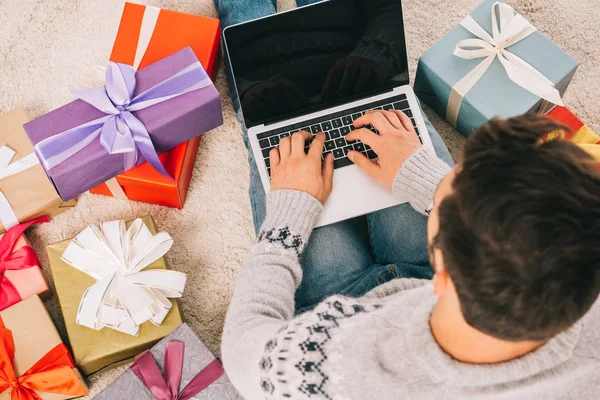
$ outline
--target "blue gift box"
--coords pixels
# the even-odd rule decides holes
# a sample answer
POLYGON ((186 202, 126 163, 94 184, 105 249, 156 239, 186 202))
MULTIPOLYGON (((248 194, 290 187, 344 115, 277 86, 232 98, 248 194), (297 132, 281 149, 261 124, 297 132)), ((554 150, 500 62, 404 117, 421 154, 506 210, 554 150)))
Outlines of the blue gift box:
MULTIPOLYGON (((543 105, 544 100, 518 85, 510 79, 500 60, 496 57, 486 73, 463 98, 455 128, 467 137, 476 129, 494 117, 508 118, 532 111, 538 111, 543 105)), ((453 54, 458 43, 465 39, 476 39, 474 35, 459 24, 439 41, 420 58, 414 88, 419 98, 452 124, 453 117, 447 114, 449 100, 454 86, 485 59, 464 59, 453 54)), ((536 30, 524 39, 506 48, 507 51, 523 59, 551 81, 562 97, 580 64, 576 61, 540 32, 536 30)), ((492 10, 497 0, 486 0, 469 15, 489 34, 492 35, 492 10)))

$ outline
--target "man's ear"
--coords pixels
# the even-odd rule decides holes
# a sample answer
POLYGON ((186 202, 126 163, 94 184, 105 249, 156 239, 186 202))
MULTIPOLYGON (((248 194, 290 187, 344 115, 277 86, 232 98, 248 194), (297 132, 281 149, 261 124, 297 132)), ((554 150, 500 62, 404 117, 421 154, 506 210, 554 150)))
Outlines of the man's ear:
POLYGON ((450 278, 448 274, 445 266, 442 252, 438 249, 434 249, 434 264, 435 274, 433 278, 433 284, 434 294, 436 297, 440 297, 447 291, 450 286, 450 278))

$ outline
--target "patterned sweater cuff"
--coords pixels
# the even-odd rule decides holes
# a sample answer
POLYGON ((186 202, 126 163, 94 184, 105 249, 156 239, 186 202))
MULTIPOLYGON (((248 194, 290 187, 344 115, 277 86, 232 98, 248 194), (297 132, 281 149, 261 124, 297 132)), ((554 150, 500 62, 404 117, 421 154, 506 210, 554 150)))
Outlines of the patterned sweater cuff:
POLYGON ((278 228, 287 228, 292 232, 301 236, 305 244, 306 243, 323 209, 322 204, 314 197, 304 192, 293 190, 278 190, 268 195, 267 204, 267 215, 260 232, 264 232, 278 228))
POLYGON ((451 168, 434 154, 424 147, 418 150, 405 162, 396 176, 393 183, 393 192, 397 194, 407 195, 412 206, 418 211, 423 214, 428 214, 433 207, 434 193, 440 181, 450 172, 451 168))

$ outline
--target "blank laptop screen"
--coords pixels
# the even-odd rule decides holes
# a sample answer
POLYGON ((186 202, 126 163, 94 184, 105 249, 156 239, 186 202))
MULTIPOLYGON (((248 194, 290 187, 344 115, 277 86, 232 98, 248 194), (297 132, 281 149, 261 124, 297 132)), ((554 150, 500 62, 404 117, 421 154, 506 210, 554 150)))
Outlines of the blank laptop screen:
POLYGON ((327 0, 299 9, 228 28, 225 32, 225 39, 235 81, 247 127, 284 120, 387 91, 397 86, 408 84, 408 71, 401 0, 327 0))

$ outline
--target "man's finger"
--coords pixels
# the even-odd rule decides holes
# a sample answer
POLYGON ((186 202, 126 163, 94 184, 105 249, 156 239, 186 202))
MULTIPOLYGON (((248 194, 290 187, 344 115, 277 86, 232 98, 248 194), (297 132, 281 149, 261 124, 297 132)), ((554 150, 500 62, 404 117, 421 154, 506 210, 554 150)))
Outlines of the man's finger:
POLYGON ((356 165, 361 169, 365 171, 372 179, 377 180, 379 179, 379 175, 381 172, 381 167, 377 164, 372 161, 367 157, 361 153, 356 151, 350 151, 348 154, 348 158, 356 165))
POLYGON ((311 143, 308 155, 311 157, 316 158, 320 160, 323 152, 325 140, 325 135, 323 132, 319 132, 315 137, 311 143))
POLYGON ((331 191, 333 183, 334 167, 334 157, 332 153, 331 153, 326 156, 326 157, 323 164, 323 175, 327 189, 331 191))
POLYGON ((301 131, 294 133, 291 140, 292 142, 291 155, 304 155, 304 151, 305 143, 312 138, 312 134, 305 131, 301 131))
MULTIPOLYGON (((400 120, 398 115, 394 112, 390 111, 382 111, 382 113, 388 121, 394 128, 398 129, 402 129, 403 127, 401 120, 400 120)), ((392 110, 395 111, 397 110, 392 110)))
POLYGON ((393 110, 392 112, 397 115, 404 129, 409 132, 415 133, 414 127, 411 120, 403 111, 397 110, 393 110))
POLYGON ((346 137, 346 140, 350 142, 358 140, 364 143, 372 148, 377 152, 378 147, 379 149, 379 144, 382 138, 371 131, 365 128, 361 128, 350 132, 346 137))
POLYGON ((393 128, 392 126, 382 112, 376 110, 374 111, 367 111, 367 113, 354 121, 354 126, 358 128, 371 124, 376 129, 380 132, 389 130, 393 128))
POLYGON ((290 157, 289 156, 291 152, 291 139, 289 136, 281 139, 279 145, 279 154, 281 159, 286 159, 284 158, 290 157))
POLYGON ((280 153, 278 148, 274 148, 270 151, 269 155, 270 159, 270 164, 271 168, 275 168, 279 166, 280 162, 280 153))

